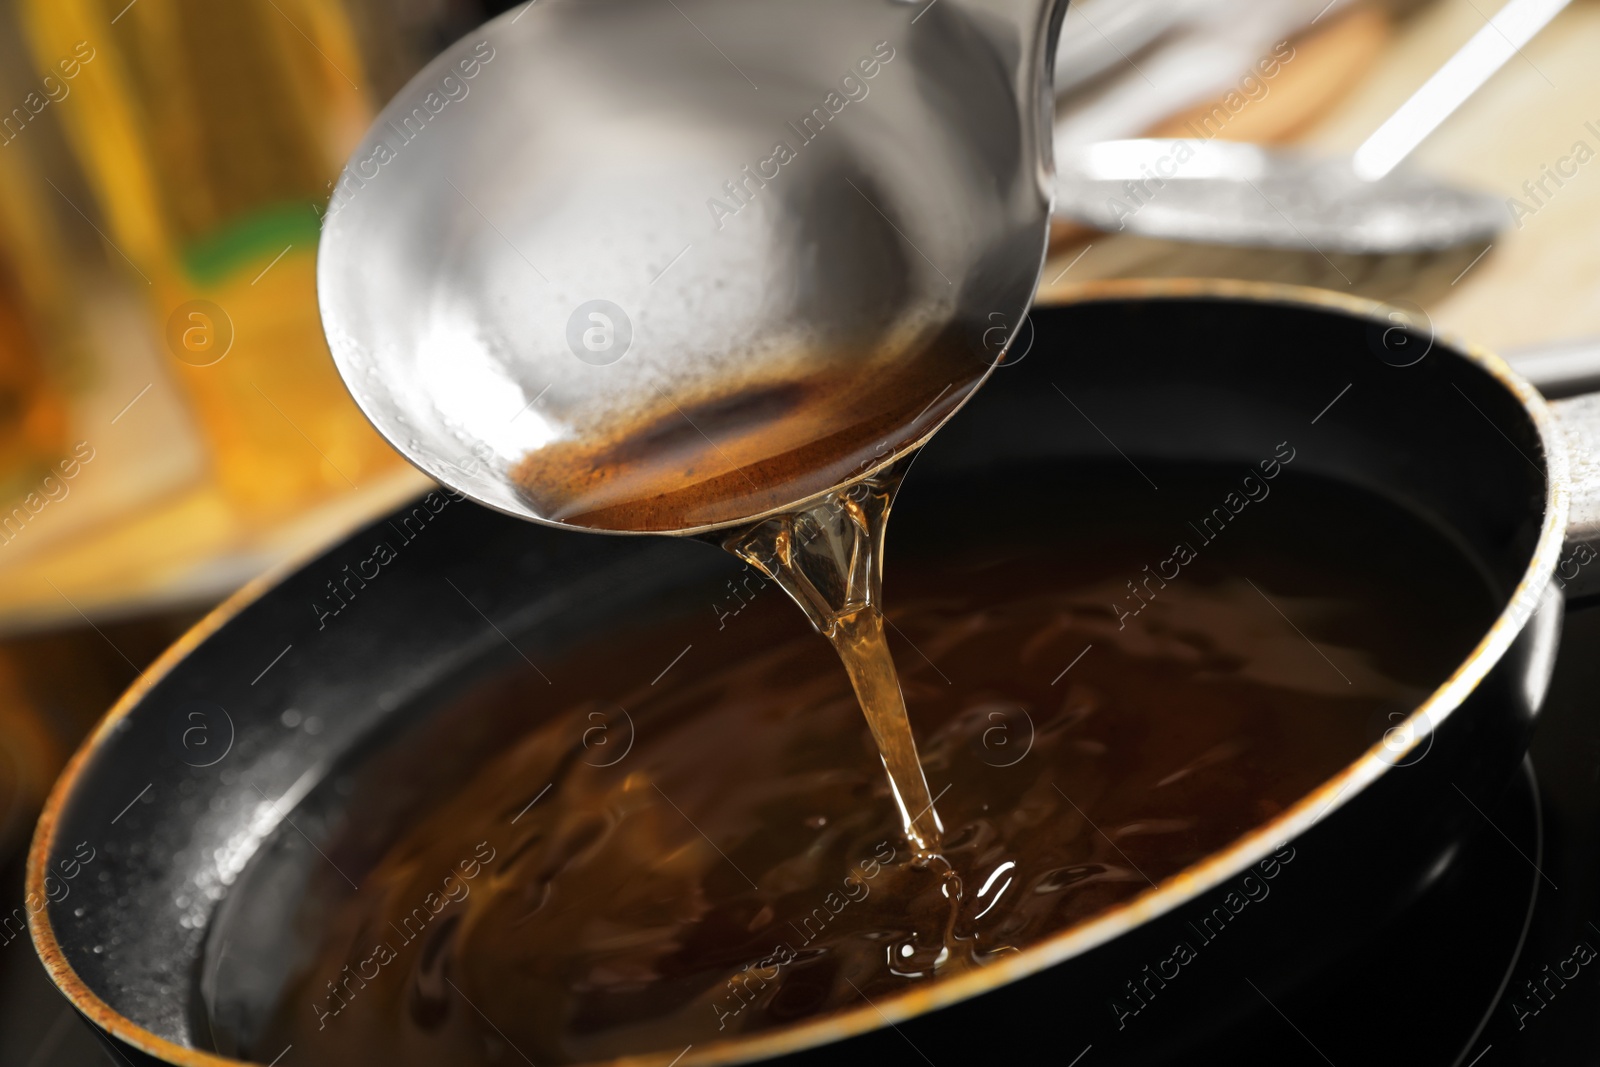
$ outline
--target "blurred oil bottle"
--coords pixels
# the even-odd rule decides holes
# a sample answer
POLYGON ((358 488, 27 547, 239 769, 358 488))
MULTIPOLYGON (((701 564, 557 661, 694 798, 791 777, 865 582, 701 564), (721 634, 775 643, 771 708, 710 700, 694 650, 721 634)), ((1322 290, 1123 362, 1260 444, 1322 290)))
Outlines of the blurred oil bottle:
MULTIPOLYGON (((70 430, 69 389, 82 382, 86 361, 80 333, 75 324, 65 262, 69 245, 57 228, 49 204, 41 203, 40 193, 53 196, 25 155, 29 147, 12 144, 36 115, 31 109, 48 107, 48 99, 26 69, 29 65, 11 26, 0 20, 0 65, 7 76, 0 80, 0 89, 17 107, 0 115, 0 524, 11 505, 35 487, 67 449, 70 430)), ((15 530, 0 525, 0 541, 15 530)))
MULTIPOLYGON (((399 464, 347 397, 327 353, 316 309, 314 268, 319 222, 330 184, 376 109, 437 51, 511 3, 498 0, 0 0, 0 546, 11 536, 6 520, 84 435, 105 446, 102 468, 132 454, 136 417, 115 424, 134 399, 147 412, 165 383, 141 393, 160 368, 181 384, 204 428, 214 469, 238 508, 264 522, 283 517, 399 464), (157 338, 163 363, 135 362, 146 336, 157 338)), ((110 618, 38 629, 15 617, 0 617, 0 863, 23 844, 44 792, 71 748, 136 674, 199 615, 200 602, 176 608, 162 601, 110 618)), ((134 504, 171 489, 194 472, 178 462, 168 478, 149 475, 159 456, 192 446, 192 429, 176 417, 157 427, 155 445, 117 473, 134 504)), ((72 518, 91 512, 90 500, 74 500, 72 518)))
MULTIPOLYGON (((9 212, 0 207, 0 503, 21 499, 50 471, 50 465, 67 450, 69 432, 67 399, 62 377, 50 367, 35 310, 37 305, 28 299, 25 287, 26 272, 14 252, 23 245, 6 225, 9 212)), ((8 201, 4 176, 0 174, 0 204, 8 201)))
POLYGON ((333 0, 15 0, 35 70, 70 79, 71 97, 55 110, 90 199, 83 212, 101 220, 108 240, 148 292, 157 331, 163 333, 171 370, 191 397, 209 445, 217 477, 237 507, 262 521, 282 517, 328 495, 354 488, 398 462, 392 450, 370 429, 342 387, 327 352, 317 311, 314 271, 320 215, 330 183, 368 123, 375 104, 348 3, 333 0))

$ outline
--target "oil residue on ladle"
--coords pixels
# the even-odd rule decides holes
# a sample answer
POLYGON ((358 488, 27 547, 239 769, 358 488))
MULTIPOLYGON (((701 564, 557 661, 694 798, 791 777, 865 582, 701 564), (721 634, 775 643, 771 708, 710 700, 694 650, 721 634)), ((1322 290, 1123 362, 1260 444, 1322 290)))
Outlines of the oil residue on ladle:
POLYGON ((801 607, 817 630, 829 640, 845 666, 882 758, 906 834, 922 862, 930 860, 939 852, 942 829, 917 753, 903 696, 887 642, 881 603, 884 536, 891 504, 906 465, 904 460, 878 475, 830 492, 817 501, 763 521, 726 539, 723 546, 777 582, 801 607))

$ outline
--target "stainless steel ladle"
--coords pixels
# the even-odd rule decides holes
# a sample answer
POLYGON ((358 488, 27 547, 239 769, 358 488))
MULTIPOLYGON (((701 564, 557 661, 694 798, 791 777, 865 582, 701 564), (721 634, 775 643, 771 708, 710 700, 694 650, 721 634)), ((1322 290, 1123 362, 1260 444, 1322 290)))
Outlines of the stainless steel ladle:
POLYGON ((319 302, 334 358, 356 401, 382 434, 423 471, 488 506, 535 521, 568 526, 574 506, 552 505, 529 470, 544 455, 605 455, 606 474, 648 461, 656 480, 674 487, 731 486, 721 499, 648 528, 694 534, 756 519, 883 468, 927 438, 971 393, 1005 352, 1030 303, 1044 255, 1051 198, 1051 60, 1064 3, 1057 0, 620 0, 563 5, 535 1, 493 20, 437 57, 381 113, 334 188, 319 249, 319 302), (769 421, 789 428, 771 441, 761 430, 769 421))

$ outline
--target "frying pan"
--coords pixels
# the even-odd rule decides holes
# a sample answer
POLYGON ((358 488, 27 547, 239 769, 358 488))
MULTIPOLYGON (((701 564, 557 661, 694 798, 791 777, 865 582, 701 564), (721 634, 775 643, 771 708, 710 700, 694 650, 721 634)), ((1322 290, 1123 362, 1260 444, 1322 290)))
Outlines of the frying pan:
MULTIPOLYGON (((1397 729, 1297 803, 1218 852, 1089 921, 977 971, 785 1029, 689 1050, 682 1065, 776 1059, 786 1064, 903 1062, 1034 1062, 1044 1047, 1064 1063, 1090 1048, 1113 1049, 1115 1062, 1160 1062, 1180 1035, 1224 1026, 1243 1011, 1241 975, 1268 1001, 1437 880, 1459 839, 1516 771, 1554 663, 1564 594, 1582 592, 1593 577, 1593 509, 1578 477, 1588 470, 1582 397, 1553 408, 1493 356, 1436 336, 1417 316, 1330 293, 1270 285, 1180 281, 1093 286, 1078 305, 1037 310, 1012 359, 916 460, 902 501, 924 484, 973 485, 1009 464, 1151 459, 1254 463, 1265 444, 1294 440, 1297 467, 1363 486, 1427 516, 1472 558, 1504 607, 1470 654, 1397 729), (1154 1003, 1146 968, 1169 956, 1178 931, 1215 913, 1246 876, 1272 880, 1273 903, 1244 914, 1205 954, 1214 978, 1161 987, 1162 1025, 1130 1025, 1130 995, 1154 1003)), ((61 991, 127 1062, 217 1066, 237 1062, 207 1051, 195 1005, 204 981, 208 931, 239 873, 275 834, 301 833, 314 845, 331 831, 328 817, 294 816, 330 773, 515 654, 551 663, 574 641, 715 600, 737 564, 697 542, 575 535, 518 522, 436 492, 296 568, 243 589, 167 652, 109 713, 57 782, 31 844, 26 908, 36 948, 61 991), (378 539, 404 547, 334 613, 329 591, 378 539)), ((629 1060, 664 1067, 681 1049, 629 1060)), ((908 538, 921 518, 906 513, 896 534, 908 538)))

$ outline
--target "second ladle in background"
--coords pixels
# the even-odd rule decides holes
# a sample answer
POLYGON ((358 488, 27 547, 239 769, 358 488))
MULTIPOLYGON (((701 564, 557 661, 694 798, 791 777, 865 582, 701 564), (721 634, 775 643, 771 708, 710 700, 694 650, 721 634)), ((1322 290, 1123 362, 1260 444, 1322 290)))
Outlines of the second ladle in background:
POLYGON ((1348 158, 1318 158, 1212 139, 1133 139, 1095 143, 1059 152, 1055 214, 1108 231, 1127 231, 1154 238, 1217 244, 1364 254, 1387 254, 1437 250, 1489 240, 1511 220, 1500 198, 1460 188, 1423 174, 1394 168, 1566 6, 1570 0, 1511 0, 1348 158))

